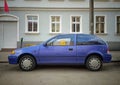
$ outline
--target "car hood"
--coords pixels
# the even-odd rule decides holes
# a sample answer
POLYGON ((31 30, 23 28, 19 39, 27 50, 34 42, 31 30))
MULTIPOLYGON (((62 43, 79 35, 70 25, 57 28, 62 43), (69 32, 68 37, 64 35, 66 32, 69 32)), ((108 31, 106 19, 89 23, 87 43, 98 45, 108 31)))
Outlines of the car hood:
POLYGON ((38 50, 40 45, 34 45, 36 46, 32 46, 21 48, 14 51, 22 53, 27 53, 34 52, 38 50))

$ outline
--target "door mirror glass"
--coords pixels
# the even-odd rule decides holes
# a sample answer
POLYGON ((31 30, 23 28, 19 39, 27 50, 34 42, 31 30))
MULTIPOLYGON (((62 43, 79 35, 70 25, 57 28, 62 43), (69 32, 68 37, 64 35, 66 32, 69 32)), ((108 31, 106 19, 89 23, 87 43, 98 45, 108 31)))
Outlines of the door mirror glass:
POLYGON ((43 43, 43 47, 44 45, 46 48, 47 44, 48 43, 43 43))

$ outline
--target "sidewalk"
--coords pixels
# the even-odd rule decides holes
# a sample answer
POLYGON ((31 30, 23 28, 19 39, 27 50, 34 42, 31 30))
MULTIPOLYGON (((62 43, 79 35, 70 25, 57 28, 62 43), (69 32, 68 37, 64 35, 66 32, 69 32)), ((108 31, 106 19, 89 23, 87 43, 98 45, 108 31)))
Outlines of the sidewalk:
MULTIPOLYGON (((110 51, 110 52, 112 55, 112 61, 120 61, 120 51, 110 51)), ((9 52, 0 52, 0 62, 8 62, 8 55, 11 53, 9 52)))

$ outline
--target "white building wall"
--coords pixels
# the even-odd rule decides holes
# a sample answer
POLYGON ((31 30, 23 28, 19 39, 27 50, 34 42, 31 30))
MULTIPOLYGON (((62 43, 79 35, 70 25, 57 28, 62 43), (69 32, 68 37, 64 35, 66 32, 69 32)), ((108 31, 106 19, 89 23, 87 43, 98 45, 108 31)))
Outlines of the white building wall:
MULTIPOLYGON (((49 30, 50 28, 50 16, 53 15, 60 15, 62 19, 62 33, 70 33, 70 16, 73 15, 78 15, 82 17, 82 33, 86 33, 89 34, 89 0, 52 0, 7 0, 10 8, 10 12, 8 14, 14 15, 18 17, 19 17, 19 37, 18 42, 20 42, 20 40, 23 36, 25 42, 38 42, 38 43, 46 40, 53 36, 57 35, 55 34, 51 34, 49 30), (39 32, 41 33, 35 34, 31 34, 25 33, 25 15, 28 14, 38 14, 39 16, 39 32)), ((117 35, 115 31, 116 31, 116 22, 115 18, 118 14, 120 17, 120 1, 118 0, 95 0, 95 16, 99 15, 107 17, 106 18, 106 33, 104 34, 99 34, 98 36, 102 38, 104 40, 113 44, 111 48, 114 47, 120 47, 120 35, 117 35), (118 46, 115 46, 116 45, 118 46)), ((0 0, 0 14, 6 14, 3 10, 3 0, 0 0)))

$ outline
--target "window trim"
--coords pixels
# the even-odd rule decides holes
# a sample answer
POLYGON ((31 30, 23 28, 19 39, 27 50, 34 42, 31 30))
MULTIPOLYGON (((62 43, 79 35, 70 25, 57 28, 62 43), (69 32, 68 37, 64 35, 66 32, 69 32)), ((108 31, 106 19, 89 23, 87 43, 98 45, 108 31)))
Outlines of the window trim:
POLYGON ((120 15, 116 15, 115 18, 115 34, 120 35, 120 33, 117 33, 117 17, 120 16, 120 15))
POLYGON ((50 21, 49 26, 49 33, 52 34, 57 34, 62 33, 62 28, 61 30, 62 26, 62 16, 61 15, 50 15, 49 18, 49 23, 50 21), (51 21, 51 17, 53 16, 59 16, 60 18, 60 31, 58 32, 52 32, 51 24, 52 22, 51 21))
POLYGON ((39 14, 25 14, 25 33, 31 34, 35 34, 39 33, 39 14), (29 32, 28 29, 28 21, 27 17, 29 16, 37 16, 38 20, 37 21, 38 25, 37 32, 29 32))
POLYGON ((107 15, 95 15, 94 18, 95 23, 94 24, 94 33, 97 34, 107 34, 107 15), (99 16, 104 16, 105 17, 104 21, 105 19, 105 24, 104 33, 96 33, 96 17, 99 16))
POLYGON ((82 15, 70 15, 70 33, 74 33, 72 34, 77 33, 75 34, 79 33, 83 33, 82 30, 82 15), (72 24, 71 26, 72 22, 72 17, 74 16, 75 17, 79 16, 80 18, 80 24, 79 22, 80 26, 80 32, 72 32, 72 24))

